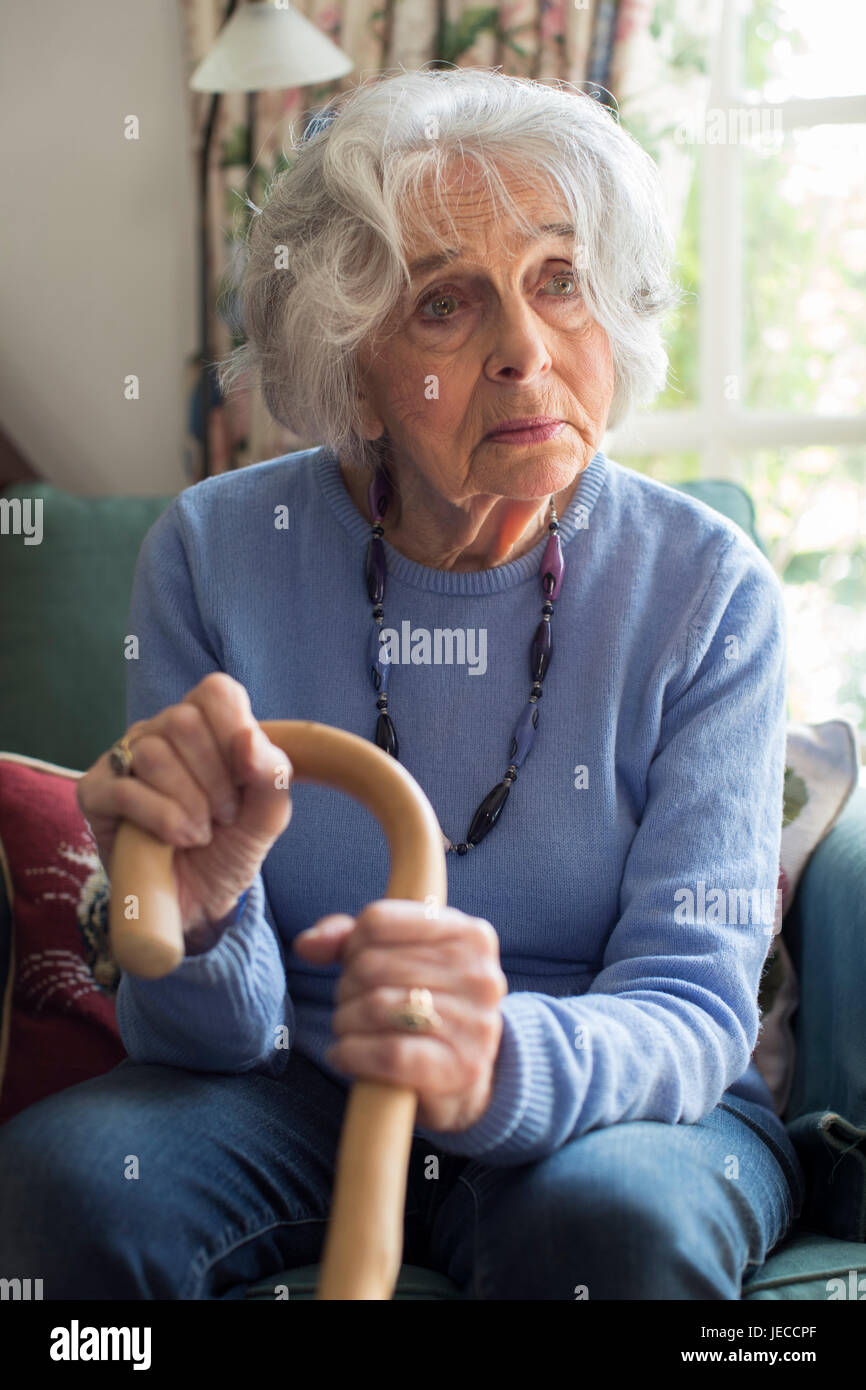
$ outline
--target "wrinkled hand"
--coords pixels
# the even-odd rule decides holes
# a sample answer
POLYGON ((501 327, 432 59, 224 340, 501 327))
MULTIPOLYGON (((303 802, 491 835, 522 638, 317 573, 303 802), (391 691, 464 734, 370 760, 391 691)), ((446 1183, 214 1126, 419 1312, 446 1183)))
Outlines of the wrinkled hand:
POLYGON ((368 905, 356 918, 344 914, 328 915, 294 939, 293 948, 309 965, 322 966, 338 963, 344 967, 336 989, 332 1028, 339 1041, 325 1053, 330 1066, 354 1079, 379 1080, 411 1088, 419 1097, 417 1123, 432 1130, 459 1131, 470 1127, 487 1110, 492 1094, 494 1068, 503 1030, 499 1000, 507 993, 507 981, 499 963, 499 940, 490 922, 444 906, 432 918, 424 903, 398 899, 380 899, 368 905), (387 1021, 390 1012, 407 1004, 410 988, 428 988, 443 1024, 434 1032, 411 1033, 387 1021))
POLYGON ((249 888, 274 842, 285 830, 293 813, 289 790, 294 770, 285 753, 268 739, 253 716, 248 692, 238 681, 221 671, 209 673, 176 704, 165 708, 151 718, 134 722, 126 731, 134 758, 135 776, 119 777, 111 770, 109 749, 79 779, 76 793, 79 806, 90 827, 108 878, 120 821, 129 820, 176 849, 172 862, 188 953, 207 948, 212 925, 227 915, 243 891, 249 888))

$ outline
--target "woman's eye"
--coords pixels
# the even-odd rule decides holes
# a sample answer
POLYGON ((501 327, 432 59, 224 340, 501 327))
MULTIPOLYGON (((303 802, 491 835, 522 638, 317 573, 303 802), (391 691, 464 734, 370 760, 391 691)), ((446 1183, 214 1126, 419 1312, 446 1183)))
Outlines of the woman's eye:
POLYGON ((558 295, 554 297, 567 298, 573 298, 578 292, 578 288, 573 274, 569 273, 559 273, 553 277, 548 283, 552 284, 558 281, 564 281, 570 283, 572 288, 572 293, 567 295, 558 295))
MULTIPOLYGON (((457 303, 459 298, 456 292, 449 289, 434 289, 426 294, 419 303, 418 308, 419 312, 432 304, 451 300, 457 303)), ((562 299, 572 299, 579 296, 579 290, 573 274, 569 272, 560 272, 554 276, 546 283, 552 285, 563 281, 571 286, 571 293, 556 292, 552 297, 562 299)), ((442 321, 453 316, 453 313, 447 314, 434 313, 430 315, 423 315, 428 321, 435 320, 442 321)))
MULTIPOLYGON (((436 303, 442 301, 453 300, 456 302, 457 298, 456 294, 450 292, 438 290, 434 290, 424 297, 419 304, 419 310, 423 309, 429 304, 436 303)), ((444 316, 437 314, 433 314, 432 318, 441 318, 444 316)))

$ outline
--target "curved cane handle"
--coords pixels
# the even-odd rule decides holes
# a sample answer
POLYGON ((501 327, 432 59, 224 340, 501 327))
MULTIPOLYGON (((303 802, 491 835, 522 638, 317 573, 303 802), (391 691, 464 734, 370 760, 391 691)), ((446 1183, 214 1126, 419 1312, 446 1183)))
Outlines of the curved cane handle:
MULTIPOLYGON (((414 1091, 384 1083, 359 1081, 353 1084, 346 1107, 337 1159, 331 1217, 322 1257, 322 1270, 317 1297, 323 1299, 390 1299, 399 1271, 402 1255, 406 1179, 417 1101, 414 1091)), ((312 721, 274 720, 260 723, 265 736, 289 756, 293 781, 320 783, 348 793, 373 812, 388 839, 391 870, 384 896, 446 905, 447 879, 442 834, 431 805, 417 782, 401 764, 366 739, 337 728, 312 721)), ((127 820, 118 827, 109 878, 112 886, 109 911, 112 954, 120 969, 153 980, 171 972, 184 959, 185 949, 173 868, 174 848, 127 820), (138 916, 128 920, 124 911, 134 903, 138 916)))

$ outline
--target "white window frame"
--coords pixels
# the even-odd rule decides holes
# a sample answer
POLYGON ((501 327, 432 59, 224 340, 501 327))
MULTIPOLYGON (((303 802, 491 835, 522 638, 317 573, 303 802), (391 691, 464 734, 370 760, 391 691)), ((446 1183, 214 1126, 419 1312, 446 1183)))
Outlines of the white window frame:
MULTIPOLYGON (((742 295, 742 195, 743 145, 731 143, 699 143, 696 153, 702 173, 698 231, 701 262, 701 287, 698 304, 699 346, 698 403, 695 408, 635 412, 631 420, 606 435, 603 446, 607 453, 626 462, 630 455, 698 452, 700 477, 741 481, 735 455, 745 450, 767 447, 856 444, 866 442, 866 413, 846 417, 804 412, 747 409, 725 389, 730 378, 742 384, 741 344, 743 340, 742 295)), ((780 122, 783 132, 823 124, 866 123, 866 93, 849 96, 748 103, 748 111, 778 113, 765 119, 780 122)), ((715 110, 743 109, 746 104, 738 82, 740 29, 744 13, 739 0, 723 0, 722 21, 712 68, 708 107, 715 110)))

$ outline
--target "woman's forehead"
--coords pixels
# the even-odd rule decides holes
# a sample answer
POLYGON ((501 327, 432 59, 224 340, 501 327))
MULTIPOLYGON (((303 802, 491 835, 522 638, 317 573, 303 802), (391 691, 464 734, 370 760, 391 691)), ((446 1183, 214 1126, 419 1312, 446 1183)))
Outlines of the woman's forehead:
POLYGON ((404 243, 404 251, 413 280, 444 267, 461 258, 471 259, 475 251, 512 257, 547 242, 553 245, 558 242, 563 252, 576 238, 575 226, 563 215, 556 216, 555 209, 547 215, 553 220, 530 219, 531 224, 528 228, 516 222, 507 222, 499 218, 492 219, 480 212, 474 217, 457 218, 453 227, 437 238, 428 227, 420 229, 404 243))
POLYGON ((430 193, 404 222, 403 248, 412 273, 422 273, 435 267, 436 259, 444 256, 443 264, 462 252, 462 248, 477 242, 488 243, 493 233, 498 248, 506 244, 515 251, 543 237, 573 238, 576 234, 568 209, 552 193, 526 182, 508 189, 518 210, 516 216, 485 182, 477 181, 471 186, 454 189, 444 188, 430 193))
POLYGON ((450 217, 477 217, 482 209, 486 215, 504 216, 508 211, 507 204, 509 199, 524 215, 563 216, 565 211, 562 196, 557 197, 553 189, 545 186, 539 176, 497 165, 489 174, 473 160, 445 165, 441 171, 431 170, 430 175, 418 185, 415 199, 410 201, 410 220, 423 225, 446 221, 450 217))

